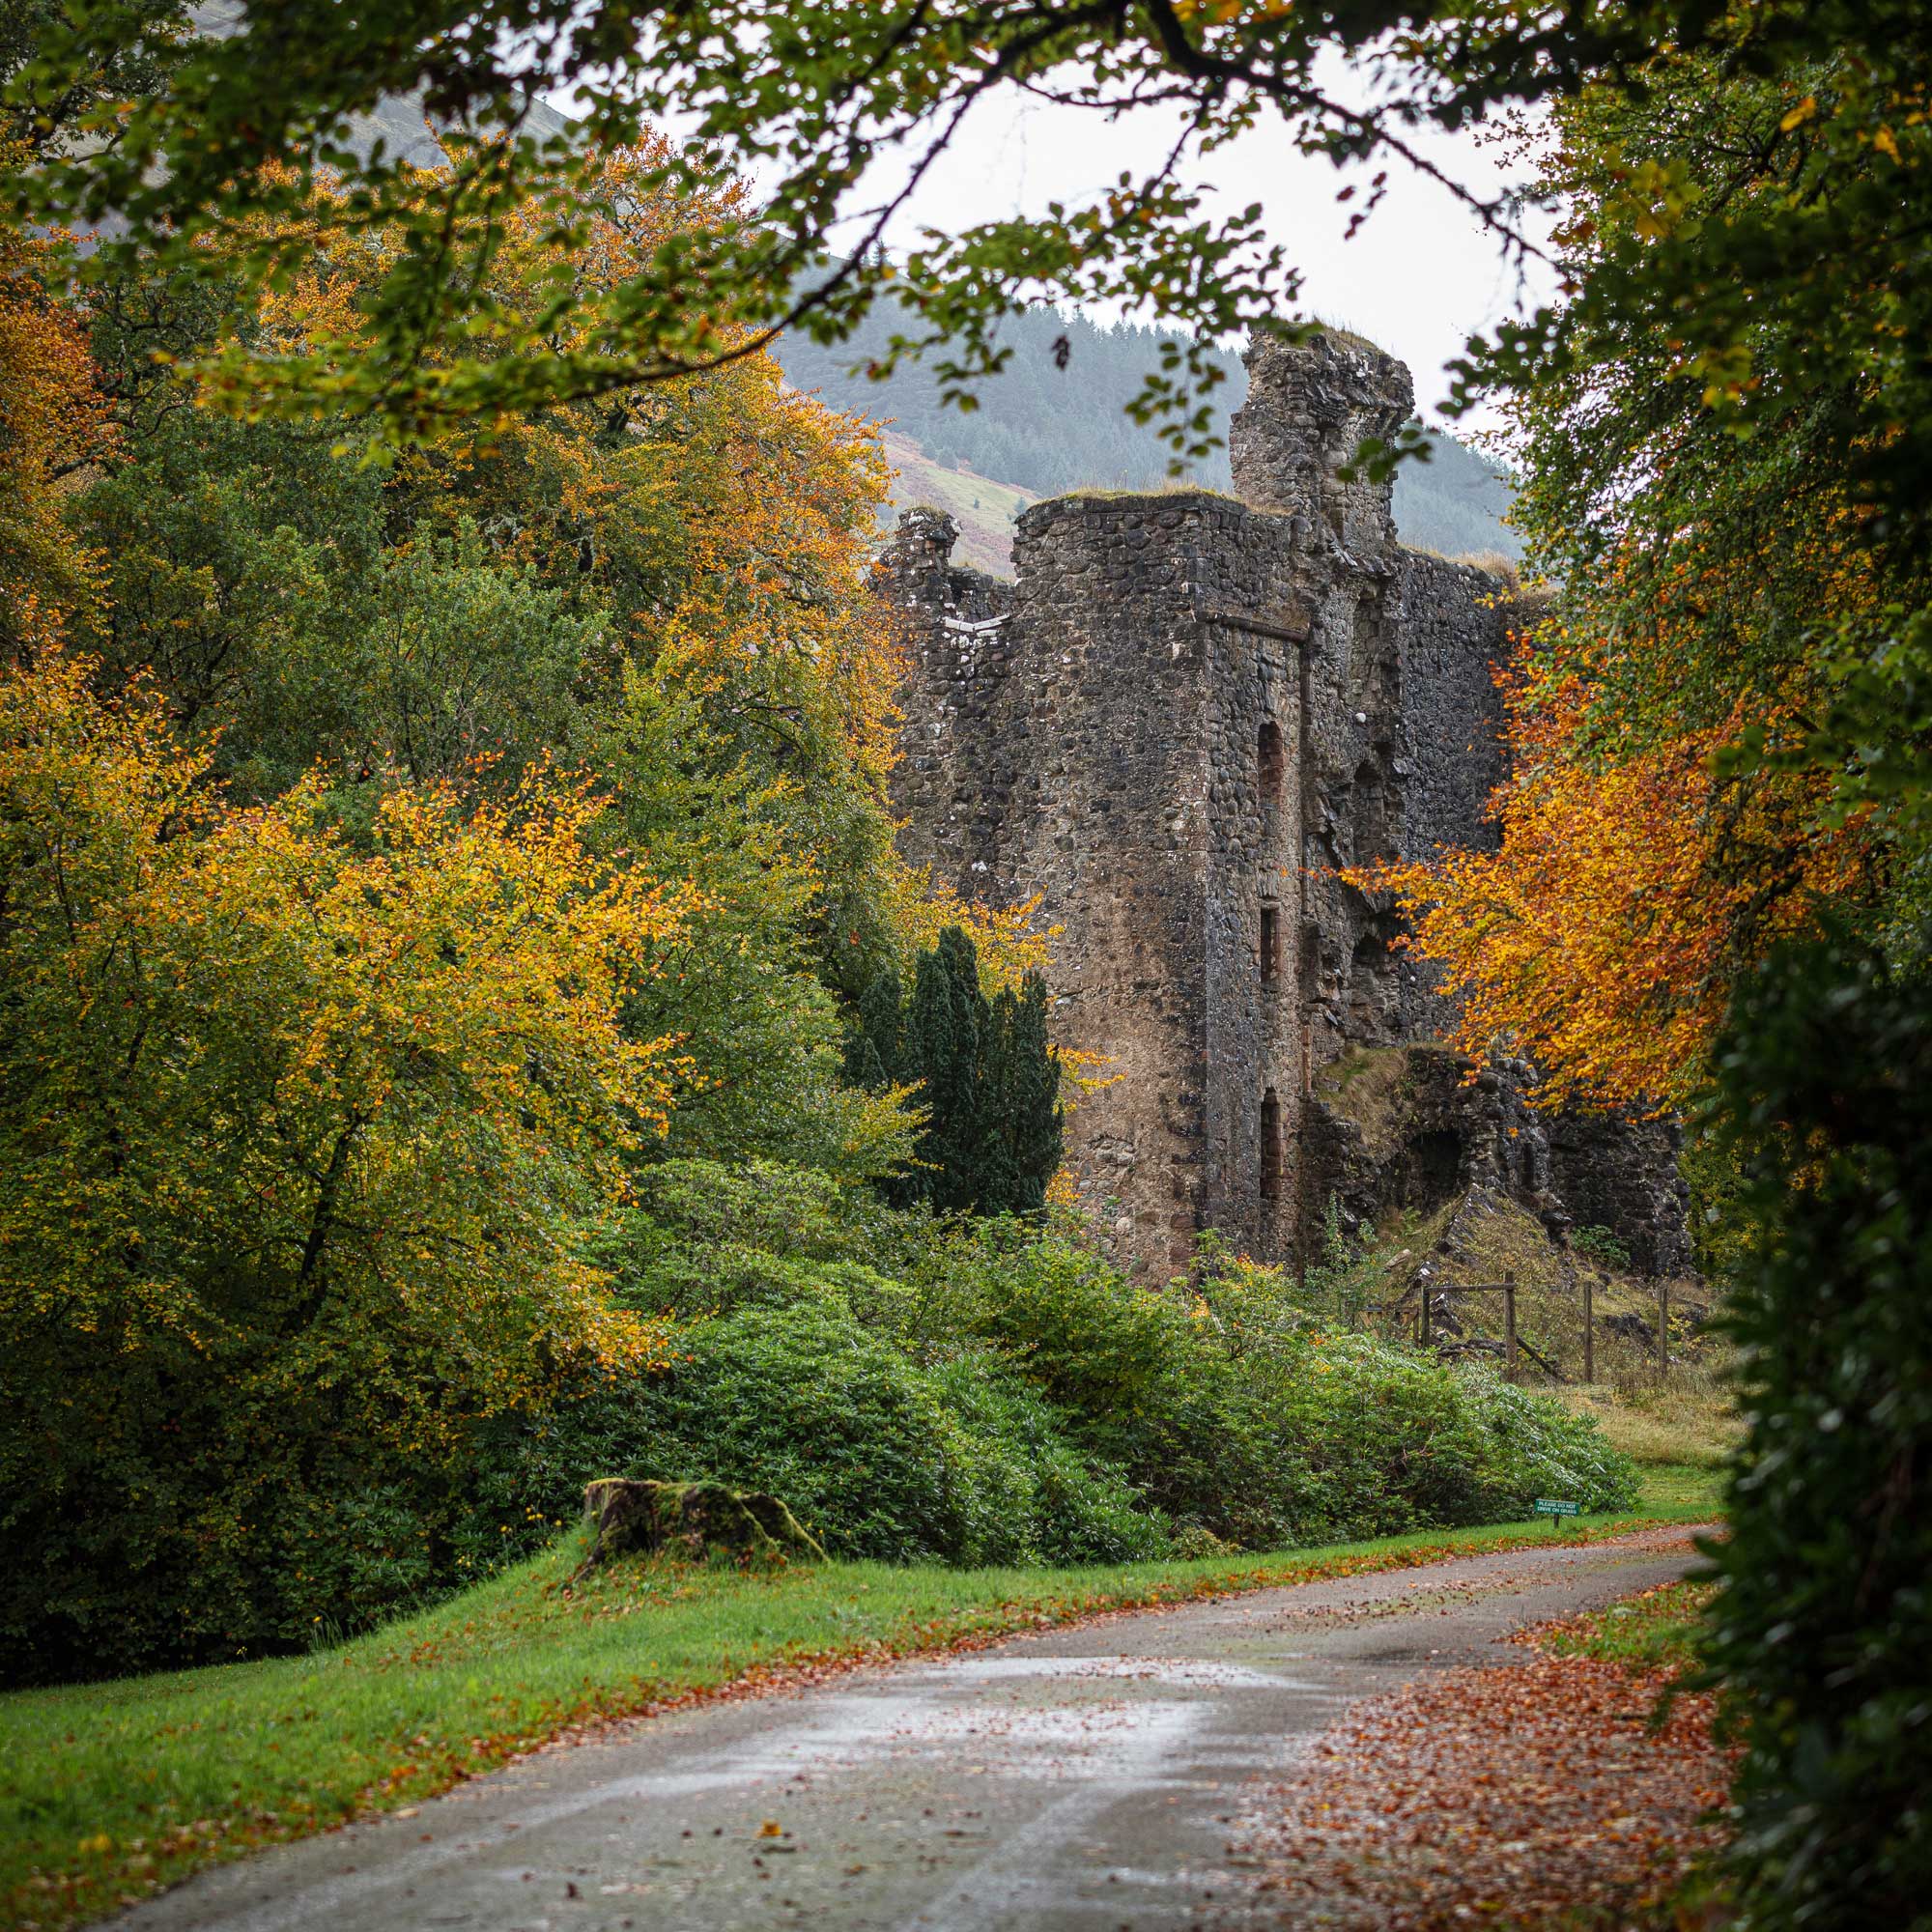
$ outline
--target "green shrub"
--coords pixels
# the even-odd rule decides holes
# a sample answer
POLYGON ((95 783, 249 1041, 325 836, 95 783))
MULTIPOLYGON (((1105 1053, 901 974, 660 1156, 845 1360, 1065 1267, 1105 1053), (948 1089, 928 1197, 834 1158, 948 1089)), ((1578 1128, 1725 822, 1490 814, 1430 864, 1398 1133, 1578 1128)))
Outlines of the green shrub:
POLYGON ((1607 1447, 1592 1421, 1481 1371, 1462 1371, 1368 1336, 1323 1334, 1289 1272, 1217 1257, 1198 1294, 1138 1289, 1090 1249, 1007 1222, 936 1241, 915 1297, 922 1332, 969 1332, 989 1343, 1052 1403, 1087 1450, 1122 1466, 1140 1492, 1178 1520, 1247 1548, 1264 1548, 1507 1519, 1556 1485, 1593 1510, 1620 1506, 1635 1498, 1634 1467, 1607 1447))
POLYGON ((671 1477, 708 1476, 779 1493, 829 1549, 844 1555, 903 1559, 954 1556, 969 1548, 969 1478, 958 1454, 955 1426, 911 1364, 844 1316, 803 1304, 778 1311, 750 1310, 699 1324, 686 1338, 687 1358, 668 1375, 648 1378, 639 1411, 647 1424, 633 1472, 671 1477))
MULTIPOLYGON (((101 1359, 71 1375, 65 1393, 71 1440, 91 1447, 50 1468, 45 1445, 21 1429, 0 1435, 0 1528, 10 1558, 0 1577, 0 1681, 31 1684, 303 1648, 321 1632, 351 1632, 474 1577, 460 1542, 469 1478, 461 1411, 475 1396, 438 1375, 407 1327, 358 1321, 310 1351, 305 1378, 242 1338, 157 1374, 152 1361, 101 1359), (397 1440, 399 1412, 421 1433, 413 1450, 397 1440), (396 1391, 412 1386, 427 1392, 412 1412, 402 1408, 396 1391)), ((48 1352, 43 1386, 73 1355, 48 1352)))
MULTIPOLYGON (((870 1190, 847 1186, 823 1172, 766 1160, 721 1161, 680 1157, 644 1168, 635 1184, 640 1213, 625 1234, 625 1247, 642 1237, 653 1253, 673 1245, 696 1258, 724 1247, 760 1250, 791 1260, 851 1260, 867 1248, 881 1212, 870 1190)), ((611 1258, 622 1266, 623 1255, 611 1258)))
POLYGON ((494 1531, 519 1549, 577 1508, 585 1481, 618 1471, 673 1480, 708 1476, 779 1493, 830 1551, 847 1556, 972 1563, 1110 1560, 1160 1553, 1168 1542, 1163 1519, 1145 1509, 1121 1474, 1081 1456, 1043 1401, 982 1350, 923 1368, 827 1299, 803 1299, 785 1308, 749 1308, 696 1324, 682 1336, 684 1357, 670 1373, 608 1378, 546 1413, 493 1432, 487 1457, 480 1539, 494 1531))
POLYGON ((1721 1584, 1711 1613, 1710 1654, 1743 1726, 1747 1747, 1734 1784, 1737 1924, 1751 1927, 1925 1926, 1932 1883, 1932 1003, 1923 984, 1901 984, 1853 948, 1822 947, 1776 956, 1740 990, 1731 1033, 1720 1053, 1721 1124, 1741 1158, 1756 1246, 1738 1279, 1729 1327, 1743 1348, 1741 1402, 1748 1432, 1728 1488, 1729 1534, 1715 1551, 1721 1584))
POLYGON ((1165 1514, 1146 1504, 1117 1466, 1082 1456, 1062 1417, 996 1354, 973 1349, 956 1354, 929 1371, 930 1382, 974 1447, 980 1466, 975 1492, 1003 1505, 975 1538, 976 1562, 1114 1562, 1165 1555, 1171 1535, 1165 1514))
POLYGON ((1628 1248, 1609 1228, 1599 1225, 1588 1225, 1572 1230, 1569 1243, 1578 1253, 1614 1270, 1628 1270, 1632 1263, 1628 1248))
POLYGON ((668 1161, 645 1171, 638 1185, 639 1208, 624 1220, 598 1258, 612 1271, 614 1293, 638 1311, 696 1321, 750 1308, 818 1304, 884 1329, 904 1324, 906 1294, 898 1283, 856 1257, 867 1250, 880 1214, 875 1201, 817 1172, 759 1160, 733 1165, 695 1158, 668 1161))

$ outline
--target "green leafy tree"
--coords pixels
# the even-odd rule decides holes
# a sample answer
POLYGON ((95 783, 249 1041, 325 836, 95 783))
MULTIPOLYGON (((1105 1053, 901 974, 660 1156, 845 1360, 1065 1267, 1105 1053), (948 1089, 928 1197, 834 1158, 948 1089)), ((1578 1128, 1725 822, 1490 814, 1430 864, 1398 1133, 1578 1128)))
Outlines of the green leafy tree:
MULTIPOLYGON (((881 297, 899 322, 882 366, 927 348, 952 397, 1008 359, 996 325, 1034 298, 1117 304, 1180 326, 1133 403, 1182 452, 1201 453, 1210 426, 1199 400, 1217 376, 1204 343, 1292 311, 1301 273, 1262 232, 1260 208, 1211 214, 1198 170, 1220 143, 1265 123, 1305 152, 1417 167, 1521 251, 1506 195, 1478 195, 1433 162, 1413 137, 1418 122, 1457 128, 1497 104, 1571 92, 1593 67, 1632 63, 1662 43, 1705 44, 1735 23, 1711 0, 1634 0, 1546 17, 1518 9, 1432 0, 1392 16, 1381 7, 1198 6, 1168 0, 947 0, 904 9, 857 0, 709 0, 674 9, 619 3, 585 13, 570 0, 405 0, 366 17, 298 0, 179 52, 165 87, 80 117, 114 139, 70 144, 20 185, 31 217, 120 215, 132 239, 109 241, 103 272, 156 239, 184 268, 285 287, 332 254, 341 234, 382 239, 361 327, 298 353, 238 339, 214 366, 242 406, 373 408, 403 438, 432 435, 477 413, 621 391, 714 369, 797 327, 821 341, 842 341, 881 297), (1161 102, 1182 128, 1101 196, 923 238, 904 262, 888 259, 881 241, 958 129, 982 103, 1040 88, 1101 116, 1161 102), (700 233, 650 238, 618 285, 553 275, 545 305, 519 309, 486 272, 526 189, 567 248, 585 239, 582 187, 603 155, 655 124, 688 128, 691 141, 653 162, 650 190, 717 195, 724 170, 761 177, 761 200, 700 233), (357 137, 355 114, 413 95, 444 128, 449 169, 429 179, 357 137), (906 185, 868 207, 827 274, 826 241, 880 151, 915 156, 906 185), (337 170, 345 194, 321 231, 298 221, 314 165, 337 170), (1363 100, 1329 84, 1336 56, 1375 58, 1384 81, 1363 100), (571 90, 585 119, 561 128, 532 96, 571 90)), ((43 33, 8 91, 20 113, 43 112, 117 62, 175 55, 174 34, 134 10, 77 8, 43 33)), ((1776 54, 1795 41, 1826 45, 1857 8, 1785 3, 1747 35, 1776 54)))
POLYGON ((40 1675, 289 1645, 325 1616, 361 1618, 460 1575, 449 1514, 476 1417, 541 1395, 561 1365, 592 1358, 638 1366, 661 1352, 649 1330, 609 1304, 589 1244, 620 1205, 637 1143, 662 1131, 672 1095, 673 1043, 630 1037, 620 1008, 680 921, 687 894, 602 861, 587 838, 597 802, 538 776, 510 803, 467 810, 447 788, 391 789, 362 840, 343 837, 312 781, 263 807, 229 807, 207 781, 207 755, 182 750, 154 693, 106 706, 89 689, 95 668, 53 648, 0 681, 0 971, 9 993, 0 1009, 0 1323, 8 1337, 10 1405, 0 1432, 1 1523, 15 1557, 0 1598, 0 1671, 40 1675))

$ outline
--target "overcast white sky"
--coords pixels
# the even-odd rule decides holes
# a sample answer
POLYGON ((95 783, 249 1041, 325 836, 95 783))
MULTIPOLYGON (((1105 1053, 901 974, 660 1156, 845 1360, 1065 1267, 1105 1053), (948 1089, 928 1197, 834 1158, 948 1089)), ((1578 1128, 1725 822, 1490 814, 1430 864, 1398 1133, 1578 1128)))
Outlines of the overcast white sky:
MULTIPOLYGON (((1410 365, 1421 409, 1430 413, 1447 389, 1444 367, 1469 335, 1518 307, 1547 298, 1549 280, 1533 260, 1526 286, 1481 225, 1446 189, 1395 160, 1362 170, 1363 192, 1375 167, 1389 167, 1389 192, 1351 242, 1343 240, 1351 205, 1337 205, 1335 194, 1348 179, 1327 161, 1296 154, 1285 135, 1264 124, 1200 163, 1195 178, 1212 189, 1216 213, 1235 213, 1256 201, 1263 205, 1267 233, 1305 270, 1308 310, 1370 337, 1410 365)), ((937 164, 896 239, 902 242, 920 221, 949 229, 1040 207, 1051 198, 1079 201, 1103 192, 1125 168, 1143 168, 1166 151, 1176 125, 1164 112, 1141 111, 1111 124, 1095 113, 1008 94, 981 103, 952 151, 937 164)), ((1475 136, 1435 133, 1418 140, 1432 161, 1479 191, 1491 192, 1499 183, 1497 152, 1475 136)), ((881 185, 903 178, 897 163, 881 164, 881 185)))
MULTIPOLYGON (((1432 417, 1448 387, 1444 369, 1471 333, 1548 297, 1551 278, 1534 259, 1523 272, 1506 260, 1496 240, 1444 186, 1386 156, 1346 175, 1324 159, 1301 156, 1277 127, 1264 123, 1182 175, 1211 190, 1209 213, 1232 213, 1259 201, 1267 234, 1304 272, 1305 311, 1368 336, 1409 364, 1421 413, 1432 417), (1382 166, 1390 173, 1387 195, 1351 241, 1344 239, 1349 217, 1382 166), (1356 203, 1338 204, 1335 193, 1351 179, 1360 185, 1356 203)), ((1040 208, 1054 198, 1073 205, 1105 192, 1125 170, 1143 171, 1170 148, 1180 123, 1168 109, 1137 110, 1113 122, 1091 110, 1054 104, 1009 89, 980 102, 887 241, 895 250, 913 242, 922 224, 951 230, 1040 208)), ((1446 174, 1487 196, 1502 184, 1497 150, 1475 133, 1412 135, 1413 144, 1446 174)), ((876 205, 903 183, 907 157, 891 152, 862 185, 859 206, 876 205)), ((1371 87, 1338 63, 1319 76, 1332 94, 1366 104, 1371 87)), ((554 95, 553 103, 568 113, 572 103, 554 95)))

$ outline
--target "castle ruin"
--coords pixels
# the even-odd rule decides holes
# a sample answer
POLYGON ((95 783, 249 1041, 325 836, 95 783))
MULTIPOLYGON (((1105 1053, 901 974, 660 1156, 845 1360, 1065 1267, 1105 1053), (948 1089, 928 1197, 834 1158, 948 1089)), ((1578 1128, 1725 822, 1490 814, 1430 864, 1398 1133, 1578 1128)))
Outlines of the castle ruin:
POLYGON ((1391 440, 1414 411, 1408 371, 1366 343, 1327 332, 1303 345, 1261 334, 1248 354, 1250 391, 1230 431, 1236 499, 1205 491, 1078 494, 1032 505, 1017 521, 1013 583, 951 564, 955 526, 940 512, 908 511, 886 551, 881 581, 901 613, 911 668, 895 792, 906 854, 971 897, 1006 906, 1036 898, 1052 925, 1056 1039, 1107 1061, 1112 1082, 1084 1096, 1068 1127, 1067 1165, 1123 1262, 1155 1280, 1185 1264, 1205 1227, 1264 1261, 1303 1255, 1332 1197, 1353 1220, 1390 1208, 1429 1208, 1470 1187, 1505 1190, 1557 1226, 1572 1218, 1613 1228, 1642 1265, 1663 1272, 1688 1264, 1682 1195, 1667 1129, 1581 1116, 1533 1117, 1520 1097, 1528 1068, 1468 1068, 1433 1044, 1448 1016, 1425 968, 1398 949, 1392 904, 1342 882, 1337 868, 1492 841, 1483 807, 1502 773, 1501 702, 1492 677, 1513 621, 1504 581, 1397 542, 1388 483, 1343 473, 1364 437, 1391 440), (1358 1055, 1410 1048, 1405 1132, 1378 1148, 1323 1097, 1323 1074, 1358 1055))

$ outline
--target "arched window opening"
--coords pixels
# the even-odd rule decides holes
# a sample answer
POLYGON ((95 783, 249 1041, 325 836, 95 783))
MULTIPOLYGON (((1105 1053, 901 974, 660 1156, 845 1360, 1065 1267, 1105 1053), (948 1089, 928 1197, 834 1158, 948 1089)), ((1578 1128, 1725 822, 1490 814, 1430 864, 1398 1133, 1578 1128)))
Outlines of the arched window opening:
POLYGON ((1388 993, 1387 975, 1392 962, 1388 945, 1381 935, 1372 929, 1361 934, 1352 950, 1349 994, 1353 1020, 1358 1025, 1373 1024, 1388 993))
POLYGON ((1280 938, 1280 921, 1278 907, 1264 904, 1260 909, 1260 976, 1264 982, 1273 980, 1277 976, 1279 969, 1280 938))
POLYGON ((1261 1149, 1260 1193, 1265 1201, 1279 1197, 1281 1184, 1281 1113, 1279 1101, 1274 1089, 1270 1087, 1264 1093, 1261 1106, 1261 1149))
POLYGON ((1285 774, 1285 752, 1283 735, 1279 724, 1271 718, 1261 723, 1258 740, 1258 772, 1260 798, 1264 812, 1271 812, 1279 809, 1285 774))

